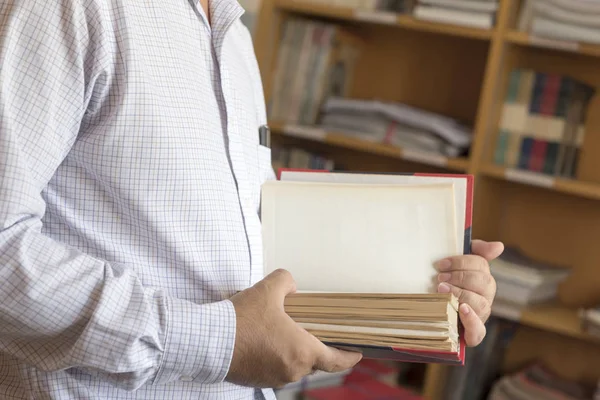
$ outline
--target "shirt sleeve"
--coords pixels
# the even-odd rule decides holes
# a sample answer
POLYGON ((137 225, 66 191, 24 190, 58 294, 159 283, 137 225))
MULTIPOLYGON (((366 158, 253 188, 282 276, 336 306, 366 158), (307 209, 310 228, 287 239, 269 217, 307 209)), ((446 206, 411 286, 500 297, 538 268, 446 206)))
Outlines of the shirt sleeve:
POLYGON ((233 352, 236 328, 235 309, 229 300, 201 305, 169 296, 159 288, 147 288, 132 271, 91 256, 43 235, 42 220, 46 207, 42 194, 54 173, 75 142, 83 119, 95 95, 94 83, 108 79, 101 66, 109 60, 106 46, 110 46, 108 23, 102 18, 107 12, 89 1, 55 0, 51 1, 10 1, 0 3, 0 192, 0 344, 1 351, 44 371, 57 371, 75 367, 99 376, 117 387, 134 390, 145 384, 163 384, 180 379, 206 383, 220 382, 225 379, 233 352))

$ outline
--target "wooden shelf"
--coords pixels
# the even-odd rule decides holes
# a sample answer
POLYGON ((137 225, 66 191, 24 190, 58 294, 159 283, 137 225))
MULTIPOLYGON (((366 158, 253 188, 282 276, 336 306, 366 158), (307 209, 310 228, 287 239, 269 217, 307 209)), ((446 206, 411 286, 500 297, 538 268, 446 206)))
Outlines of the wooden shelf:
POLYGON ((281 10, 315 16, 331 18, 339 20, 354 21, 395 26, 410 30, 443 34, 453 36, 481 40, 490 40, 493 34, 492 30, 473 28, 455 25, 431 22, 416 19, 410 15, 387 12, 357 9, 345 7, 330 6, 308 1, 280 0, 275 0, 275 7, 281 10))
POLYGON ((303 139, 325 143, 329 145, 390 157, 422 164, 442 167, 453 170, 463 172, 467 170, 468 166, 468 159, 464 158, 449 158, 442 155, 406 149, 399 147, 354 138, 339 132, 326 131, 317 127, 290 125, 270 121, 269 126, 274 134, 284 135, 303 139))
POLYGON ((592 44, 569 41, 564 41, 533 36, 525 32, 514 31, 506 32, 506 40, 507 42, 525 46, 545 48, 559 51, 568 52, 596 57, 600 57, 600 46, 592 44))
POLYGON ((566 336, 585 341, 600 343, 600 338, 586 333, 582 328, 581 320, 577 309, 568 308, 557 304, 547 304, 528 307, 522 310, 513 310, 507 311, 501 303, 498 303, 492 311, 493 315, 499 317, 515 321, 523 325, 566 336))
POLYGON ((558 192, 595 200, 600 200, 600 184, 588 182, 583 182, 571 179, 560 178, 538 173, 506 168, 501 166, 491 164, 481 166, 480 170, 483 175, 528 185, 540 187, 558 192))

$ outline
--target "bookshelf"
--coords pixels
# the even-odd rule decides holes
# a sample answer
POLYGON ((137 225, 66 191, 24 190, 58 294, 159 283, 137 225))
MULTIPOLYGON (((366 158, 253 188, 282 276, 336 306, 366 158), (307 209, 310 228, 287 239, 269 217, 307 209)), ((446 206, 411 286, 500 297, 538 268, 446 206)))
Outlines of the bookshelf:
POLYGON ((417 163, 445 168, 456 171, 465 172, 468 168, 468 160, 464 157, 451 158, 436 154, 416 151, 411 149, 404 149, 398 146, 394 146, 352 138, 339 132, 327 131, 319 128, 293 125, 288 125, 281 123, 274 122, 269 125, 273 133, 281 136, 299 138, 311 141, 321 142, 327 145, 343 149, 354 150, 417 163))
POLYGON ((584 43, 569 41, 561 41, 543 38, 532 36, 526 33, 517 31, 510 31, 506 33, 506 41, 513 44, 524 46, 547 48, 560 51, 567 53, 586 55, 594 57, 600 57, 600 46, 584 43))
POLYGON ((338 6, 323 5, 316 2, 312 3, 302 1, 286 0, 277 0, 274 4, 275 8, 282 11, 292 12, 305 15, 331 18, 336 20, 349 21, 360 23, 367 23, 379 25, 388 25, 401 29, 435 33, 480 40, 490 40, 492 36, 492 31, 483 29, 465 27, 447 24, 425 22, 414 18, 408 15, 399 15, 392 12, 364 10, 338 6))
MULTIPOLYGON (((578 308, 600 304, 600 248, 593 239, 600 237, 600 134, 600 94, 595 95, 590 104, 585 125, 586 131, 575 177, 555 176, 494 164, 494 153, 511 71, 515 68, 531 68, 549 73, 568 74, 600 90, 600 45, 545 39, 517 31, 518 18, 522 2, 518 0, 500 0, 495 27, 489 30, 422 21, 411 16, 360 10, 299 0, 263 0, 254 39, 267 101, 271 98, 282 20, 294 14, 340 24, 364 35, 366 45, 357 63, 349 97, 401 102, 466 121, 473 127, 473 141, 468 156, 451 158, 358 139, 334 131, 270 120, 274 142, 299 146, 322 153, 352 169, 360 171, 423 172, 468 172, 476 177, 473 237, 489 240, 500 240, 509 246, 520 245, 532 258, 571 266, 572 276, 560 287, 558 303, 524 310, 517 317, 521 327, 505 356, 503 370, 513 371, 534 359, 543 359, 551 370, 563 376, 588 382, 600 379, 600 340, 582 331, 577 312, 578 308)), ((440 399, 448 368, 431 364, 427 369, 423 391, 426 398, 440 399)))

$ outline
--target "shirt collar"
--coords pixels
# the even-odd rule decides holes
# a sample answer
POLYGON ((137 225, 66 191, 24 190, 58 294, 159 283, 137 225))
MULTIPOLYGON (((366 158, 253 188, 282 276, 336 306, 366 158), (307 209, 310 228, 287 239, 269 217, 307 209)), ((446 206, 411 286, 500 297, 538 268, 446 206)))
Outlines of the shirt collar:
POLYGON ((231 25, 244 14, 244 10, 237 0, 209 0, 209 10, 211 18, 211 23, 209 26, 207 17, 204 12, 199 0, 193 0, 192 3, 197 12, 210 31, 224 35, 231 25))

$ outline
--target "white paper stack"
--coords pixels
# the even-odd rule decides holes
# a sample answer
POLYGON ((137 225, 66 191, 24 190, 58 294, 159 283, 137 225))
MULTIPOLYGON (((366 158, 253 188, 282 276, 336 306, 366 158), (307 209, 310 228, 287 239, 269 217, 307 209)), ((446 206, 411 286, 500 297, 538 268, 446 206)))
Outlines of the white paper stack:
POLYGON ((518 250, 513 248, 507 248, 499 258, 491 262, 491 271, 497 283, 497 292, 493 310, 496 315, 509 318, 514 314, 518 314, 523 307, 549 302, 556 300, 559 286, 569 275, 570 271, 563 267, 539 262, 527 257, 518 250))
POLYGON ((373 142, 384 143, 409 149, 440 154, 447 157, 456 157, 465 153, 468 149, 472 140, 472 131, 454 119, 404 104, 366 100, 331 97, 325 103, 321 111, 320 126, 327 130, 339 132, 364 140, 373 142))
POLYGON ((490 29, 494 26, 496 13, 498 8, 498 4, 497 0, 419 0, 413 11, 414 16, 419 19, 435 22, 451 24, 486 29, 490 29))
POLYGON ((521 9, 518 26, 519 31, 527 32, 535 36, 564 41, 586 42, 600 45, 600 3, 596 0, 525 0, 521 9))
POLYGON ((597 307, 585 309, 581 311, 580 315, 584 331, 589 334, 600 337, 600 306, 597 307))

